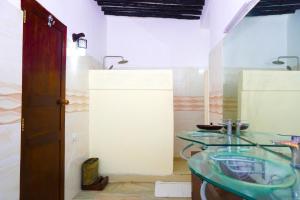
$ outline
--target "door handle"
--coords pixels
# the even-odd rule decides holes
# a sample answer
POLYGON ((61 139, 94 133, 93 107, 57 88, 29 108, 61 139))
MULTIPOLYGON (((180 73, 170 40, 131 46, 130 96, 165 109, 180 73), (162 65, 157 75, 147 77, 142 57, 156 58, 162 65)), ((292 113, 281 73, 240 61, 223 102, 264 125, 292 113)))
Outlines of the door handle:
POLYGON ((63 99, 59 99, 57 102, 57 104, 62 106, 69 105, 70 101, 69 103, 69 100, 63 99))

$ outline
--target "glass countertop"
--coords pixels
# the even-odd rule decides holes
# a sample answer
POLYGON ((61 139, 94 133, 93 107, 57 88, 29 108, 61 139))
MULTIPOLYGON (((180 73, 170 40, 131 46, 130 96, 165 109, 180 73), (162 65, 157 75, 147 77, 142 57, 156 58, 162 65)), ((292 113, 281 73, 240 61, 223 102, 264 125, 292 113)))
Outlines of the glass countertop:
POLYGON ((221 132, 205 131, 194 131, 192 132, 187 132, 180 134, 177 135, 178 138, 188 141, 201 144, 201 145, 210 146, 254 146, 254 144, 240 138, 233 135, 229 136, 226 135, 221 132))
POLYGON ((231 192, 245 199, 254 200, 254 199, 261 200, 289 199, 293 200, 300 199, 300 172, 290 166, 290 160, 276 155, 271 152, 258 147, 246 147, 228 146, 226 147, 211 147, 191 157, 188 162, 190 170, 196 175, 207 182, 227 191, 231 192))
POLYGON ((278 141, 291 140, 291 137, 283 136, 277 133, 260 132, 254 131, 241 131, 241 133, 239 137, 243 138, 245 140, 258 145, 266 147, 288 147, 285 145, 281 145, 272 143, 275 141, 275 142, 278 141))
POLYGON ((280 136, 279 134, 271 133, 241 131, 240 137, 233 134, 230 136, 227 135, 226 132, 220 131, 213 131, 202 130, 198 131, 184 132, 176 136, 179 138, 188 141, 196 143, 207 146, 252 146, 275 147, 288 147, 285 145, 273 144, 273 141, 277 141, 290 140, 289 137, 280 136))

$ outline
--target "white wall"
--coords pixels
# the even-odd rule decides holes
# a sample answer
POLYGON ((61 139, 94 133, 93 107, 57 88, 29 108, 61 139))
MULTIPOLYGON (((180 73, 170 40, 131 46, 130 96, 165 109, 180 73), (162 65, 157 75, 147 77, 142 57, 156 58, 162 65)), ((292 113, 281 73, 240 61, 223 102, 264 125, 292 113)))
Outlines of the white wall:
POLYGON ((283 56, 287 55, 287 21, 290 15, 277 15, 273 16, 247 17, 233 30, 228 34, 224 41, 224 67, 245 68, 279 68, 283 66, 273 65, 272 61, 276 60, 278 56, 283 56))
POLYGON ((21 83, 22 69, 22 14, 19 9, 13 6, 5 0, 0 0, 0 6, 1 10, 0 15, 0 42, 2 45, 0 52, 0 200, 15 200, 19 199, 20 163, 20 151, 21 129, 20 121, 21 119, 21 103, 22 87, 21 83))
MULTIPOLYGON (((294 56, 299 56, 300 58, 300 36, 299 38, 300 32, 300 10, 299 10, 294 14, 289 16, 288 21, 288 30, 287 37, 288 37, 287 42, 287 55, 294 56)), ((292 61, 288 64, 294 65, 295 63, 295 61, 294 61, 290 60, 292 61)))
POLYGON ((106 19, 101 9, 94 0, 63 0, 36 0, 39 2, 65 24, 68 28, 68 36, 72 36, 72 33, 77 33, 84 32, 88 41, 88 45, 87 54, 93 57, 101 62, 102 58, 106 53, 106 19))
POLYGON ((5 0, 10 3, 17 8, 20 8, 21 7, 20 3, 21 5, 20 0, 5 0))
POLYGON ((201 29, 200 21, 184 20, 146 18, 123 17, 107 16, 107 55, 124 55, 130 62, 126 65, 116 66, 116 68, 128 67, 139 68, 180 68, 185 67, 204 68, 208 67, 209 41, 209 31, 206 29, 201 29))
POLYGON ((224 33, 226 28, 234 18, 236 15, 245 4, 257 0, 206 0, 206 4, 203 17, 202 18, 202 22, 205 26, 209 28, 211 37, 210 42, 210 48, 212 49, 219 44, 220 41, 225 37, 225 33, 224 33))
MULTIPOLYGON (((73 33, 78 33, 82 32, 86 34, 86 37, 88 41, 88 45, 87 54, 93 57, 101 62, 103 57, 106 53, 106 18, 100 8, 95 1, 91 0, 76 0, 76 3, 72 0, 63 0, 65 1, 57 0, 37 0, 38 2, 54 15, 63 23, 67 26, 68 30, 68 36, 70 40, 73 33)), ((6 0, 18 8, 20 8, 21 0, 6 0)))

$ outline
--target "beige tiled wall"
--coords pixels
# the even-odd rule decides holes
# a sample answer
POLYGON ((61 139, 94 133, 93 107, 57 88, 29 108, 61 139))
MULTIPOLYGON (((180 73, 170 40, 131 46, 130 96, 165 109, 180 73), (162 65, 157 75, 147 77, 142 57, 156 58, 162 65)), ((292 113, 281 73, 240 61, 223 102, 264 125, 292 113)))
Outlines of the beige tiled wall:
POLYGON ((199 69, 191 68, 187 68, 183 69, 173 69, 174 93, 174 128, 175 132, 174 139, 175 144, 174 147, 174 156, 179 158, 179 152, 187 143, 177 138, 176 139, 176 134, 185 131, 192 131, 197 129, 196 126, 198 124, 203 124, 204 122, 204 71, 199 69))
POLYGON ((240 68, 224 68, 224 83, 223 87, 224 91, 223 108, 223 118, 225 119, 229 119, 236 120, 237 118, 237 112, 238 104, 237 106, 238 94, 238 89, 239 75, 242 69, 240 68))
POLYGON ((68 200, 72 199, 80 190, 81 176, 81 164, 88 158, 89 154, 89 103, 88 80, 88 70, 91 68, 97 68, 99 65, 91 56, 85 56, 75 57, 71 55, 67 57, 66 86, 67 87, 66 94, 66 98, 71 102, 66 108, 65 139, 65 199, 68 200))
POLYGON ((221 122, 223 119, 223 41, 222 41, 211 51, 210 56, 209 77, 209 89, 210 87, 209 94, 210 98, 209 99, 210 104, 209 113, 209 121, 214 123, 221 122))

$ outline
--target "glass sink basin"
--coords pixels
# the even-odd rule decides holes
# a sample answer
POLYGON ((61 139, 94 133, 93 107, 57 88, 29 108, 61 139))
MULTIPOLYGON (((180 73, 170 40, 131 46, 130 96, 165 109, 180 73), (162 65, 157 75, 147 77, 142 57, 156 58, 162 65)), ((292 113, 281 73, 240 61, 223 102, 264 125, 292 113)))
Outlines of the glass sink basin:
POLYGON ((248 187, 255 189, 256 187, 261 189, 263 188, 267 189, 286 188, 292 186, 296 180, 296 176, 294 170, 289 165, 278 162, 273 161, 251 156, 247 156, 234 152, 225 152, 221 153, 217 153, 209 156, 209 163, 211 164, 212 170, 215 173, 226 182, 229 184, 235 184, 242 183, 248 187))

